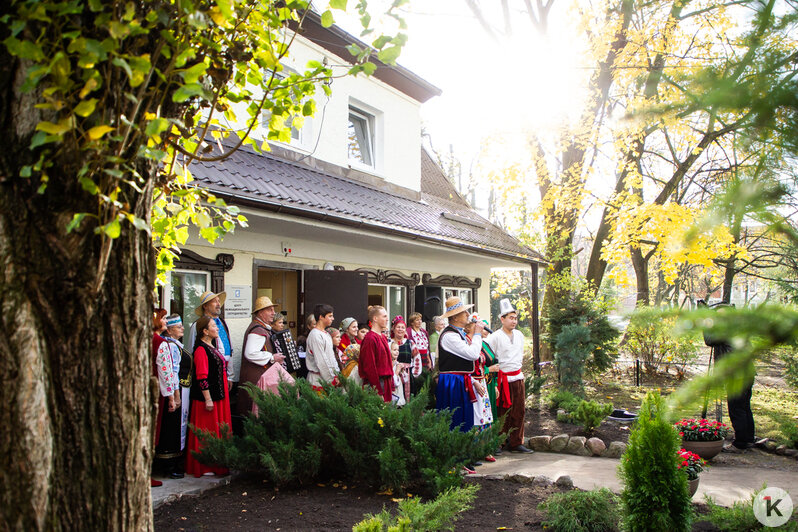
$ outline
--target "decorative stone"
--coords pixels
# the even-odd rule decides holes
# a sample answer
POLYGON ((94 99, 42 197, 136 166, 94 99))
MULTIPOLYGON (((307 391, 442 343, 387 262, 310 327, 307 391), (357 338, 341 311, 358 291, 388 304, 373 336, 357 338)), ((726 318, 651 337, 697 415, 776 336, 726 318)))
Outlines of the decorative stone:
POLYGON ((536 476, 533 481, 533 484, 537 486, 550 486, 554 483, 551 478, 548 477, 544 475, 539 475, 541 476, 536 476))
POLYGON ((485 476, 486 481, 487 480, 496 481, 501 481, 505 480, 505 479, 504 475, 492 474, 490 474, 485 476))
POLYGON ((567 414, 567 411, 561 408, 559 409, 558 409, 556 413, 557 417, 563 416, 567 414))
POLYGON ((561 434, 554 437, 550 439, 550 450, 553 452, 561 452, 565 449, 568 444, 569 440, 569 436, 566 434, 561 434))
POLYGON ((610 443, 608 448, 603 452, 601 456, 611 458, 619 458, 622 456, 626 449, 627 444, 623 442, 618 441, 614 441, 610 443))
POLYGON ((786 450, 787 450, 787 446, 782 444, 783 445, 779 445, 775 450, 775 453, 778 455, 784 455, 786 450))
POLYGON ((597 456, 601 456, 604 451, 606 450, 606 446, 602 440, 593 436, 592 438, 588 439, 586 443, 586 447, 593 455, 597 456))
POLYGON ((555 485, 562 488, 570 489, 574 487, 573 482, 570 476, 566 475, 561 475, 555 480, 555 485))
POLYGON ((584 449, 585 447, 586 438, 581 436, 575 436, 570 438, 564 452, 570 454, 577 454, 580 449, 584 449))
POLYGON ((533 482, 533 477, 528 475, 518 474, 514 474, 510 475, 507 475, 505 478, 510 481, 522 484, 528 484, 533 482))
POLYGON ((774 442, 770 441, 769 441, 764 444, 764 448, 767 452, 772 453, 774 453, 777 447, 777 446, 774 442))
POLYGON ((786 449, 784 453, 784 455, 789 457, 798 458, 798 449, 786 449))
POLYGON ((578 456, 582 456, 587 457, 592 455, 591 451, 586 447, 582 447, 577 450, 575 454, 578 456))
POLYGON ((550 448, 551 436, 544 435, 538 436, 530 437, 528 441, 528 447, 536 451, 548 451, 550 448))

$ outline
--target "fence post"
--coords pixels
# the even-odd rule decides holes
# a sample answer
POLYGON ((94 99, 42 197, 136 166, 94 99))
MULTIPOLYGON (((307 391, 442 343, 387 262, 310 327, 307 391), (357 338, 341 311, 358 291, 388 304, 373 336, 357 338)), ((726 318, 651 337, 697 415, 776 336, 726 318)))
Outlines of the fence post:
POLYGON ((640 360, 636 358, 635 363, 635 386, 640 388, 641 384, 640 365, 640 360))

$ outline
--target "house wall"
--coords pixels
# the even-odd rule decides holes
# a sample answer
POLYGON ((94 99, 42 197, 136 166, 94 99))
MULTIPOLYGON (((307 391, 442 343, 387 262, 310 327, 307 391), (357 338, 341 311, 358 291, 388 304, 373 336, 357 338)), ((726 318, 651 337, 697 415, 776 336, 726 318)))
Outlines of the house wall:
MULTIPOLYGON (((416 191, 420 190, 421 168, 420 156, 421 132, 420 103, 401 92, 377 79, 360 74, 356 77, 344 75, 348 66, 334 68, 335 74, 343 76, 333 80, 331 85, 332 95, 328 98, 319 87, 315 98, 317 109, 315 116, 307 119, 301 131, 301 138, 290 143, 274 143, 344 168, 351 167, 403 187, 416 191), (347 135, 350 105, 375 116, 375 168, 368 167, 349 161, 347 146, 347 135)), ((295 72, 304 72, 306 63, 312 60, 323 61, 326 57, 330 65, 348 65, 345 60, 301 37, 297 37, 291 48, 290 55, 282 64, 295 72)), ((263 139, 268 131, 264 126, 253 131, 253 138, 263 139)), ((245 103, 236 107, 237 116, 243 118, 247 116, 245 103)))
MULTIPOLYGON (((233 268, 225 274, 225 286, 257 286, 257 279, 253 279, 253 267, 255 259, 321 269, 327 261, 350 270, 362 267, 397 270, 405 274, 458 275, 482 279, 482 285, 477 291, 477 306, 482 316, 490 319, 490 270, 497 267, 519 267, 518 263, 403 239, 332 226, 327 223, 300 219, 274 214, 265 215, 247 211, 250 227, 246 229, 240 228, 213 246, 193 236, 185 247, 207 258, 213 258, 220 253, 231 253, 235 258, 233 268), (286 258, 280 251, 284 241, 292 246, 292 254, 286 258)), ((240 349, 249 319, 227 319, 235 349, 240 349)))

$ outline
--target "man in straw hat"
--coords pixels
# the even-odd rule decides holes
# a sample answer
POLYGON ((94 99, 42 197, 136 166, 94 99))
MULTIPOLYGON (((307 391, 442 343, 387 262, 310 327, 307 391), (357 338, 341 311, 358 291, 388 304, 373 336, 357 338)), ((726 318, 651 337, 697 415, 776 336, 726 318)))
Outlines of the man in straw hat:
POLYGON ((489 336, 486 341, 496 354, 498 360, 499 374, 498 382, 499 394, 499 417, 509 413, 505 418, 502 433, 509 434, 507 446, 511 452, 526 453, 534 452, 523 445, 525 410, 525 393, 524 376, 522 372, 522 364, 524 349, 524 337, 521 332, 517 330, 518 316, 509 299, 505 298, 499 301, 502 328, 489 336))
POLYGON ((436 390, 436 406, 437 410, 448 409, 453 411, 451 428, 466 432, 474 426, 474 411, 473 404, 477 399, 471 380, 471 375, 475 370, 475 364, 479 360, 482 347, 482 335, 486 334, 483 323, 476 322, 472 340, 469 344, 464 328, 470 319, 468 311, 474 305, 465 305, 458 296, 446 299, 444 314, 440 317, 448 320, 448 326, 443 329, 438 340, 438 364, 440 373, 436 390))
MULTIPOLYGON (((269 297, 263 296, 257 298, 253 306, 253 319, 244 334, 243 354, 240 373, 240 384, 248 383, 257 384, 264 372, 275 363, 282 363, 285 359, 284 355, 275 352, 271 337, 272 333, 271 325, 274 319, 277 305, 273 303, 269 297)), ((240 390, 238 396, 238 411, 242 416, 252 411, 252 398, 246 391, 240 390)))
MULTIPOLYGON (((201 295, 199 304, 195 310, 195 314, 199 317, 207 316, 214 320, 219 330, 219 336, 216 340, 214 347, 222 353, 227 364, 227 371, 228 381, 231 388, 238 380, 240 361, 240 354, 235 357, 232 347, 229 328, 224 320, 220 317, 222 307, 226 299, 226 292, 215 293, 207 291, 201 295)), ((190 328, 185 346, 188 351, 193 353, 196 339, 196 320, 190 328)))

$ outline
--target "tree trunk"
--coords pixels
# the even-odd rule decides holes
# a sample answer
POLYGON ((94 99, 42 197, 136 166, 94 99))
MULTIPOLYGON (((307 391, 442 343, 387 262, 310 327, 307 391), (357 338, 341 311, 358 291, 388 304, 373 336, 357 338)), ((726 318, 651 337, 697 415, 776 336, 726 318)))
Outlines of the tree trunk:
MULTIPOLYGON (((155 263, 150 236, 126 223, 108 251, 107 241, 93 232, 97 224, 87 221, 69 235, 64 229, 75 212, 97 213, 99 200, 81 189, 76 176, 81 154, 63 150, 49 172, 49 185, 43 194, 37 193, 38 179, 18 177, 22 165, 34 163, 29 146, 33 128, 39 119, 30 99, 19 91, 18 77, 24 68, 8 63, 0 67, 0 119, 5 137, 0 159, 0 259, 4 268, 1 282, 3 339, 0 345, 0 425, 5 428, 0 439, 0 499, 2 507, 1 530, 152 530, 152 512, 148 480, 152 449, 153 394, 151 388, 151 324, 155 263), (103 256, 107 256, 107 268, 103 276, 103 256)), ((138 168, 142 176, 150 176, 142 191, 124 190, 118 200, 130 204, 138 216, 149 221, 154 168, 138 168)))
POLYGON ((631 258, 635 273, 637 290, 636 300, 637 306, 648 306, 650 301, 649 278, 649 260, 650 256, 644 256, 640 247, 630 247, 631 258))
POLYGON ((735 265, 736 259, 733 257, 723 262, 724 272, 724 278, 722 288, 722 298, 721 302, 724 304, 730 304, 733 287, 734 278, 736 274, 735 265))

